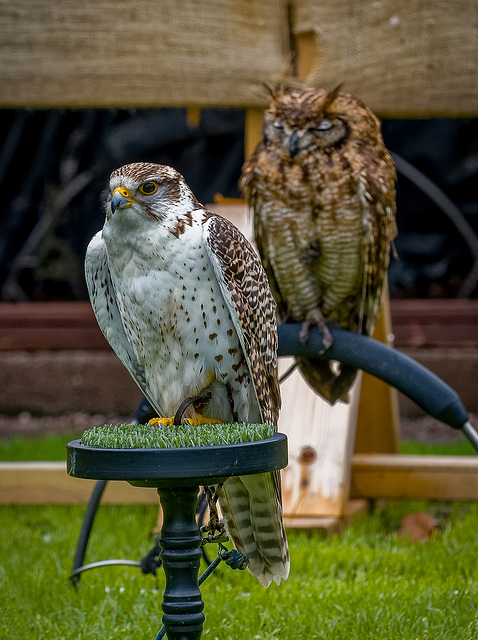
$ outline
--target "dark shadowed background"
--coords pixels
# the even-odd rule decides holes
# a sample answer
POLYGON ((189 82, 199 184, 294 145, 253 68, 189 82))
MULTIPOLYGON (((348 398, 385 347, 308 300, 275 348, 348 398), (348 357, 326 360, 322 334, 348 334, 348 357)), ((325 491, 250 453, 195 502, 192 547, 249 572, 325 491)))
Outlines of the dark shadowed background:
MULTIPOLYGON (((88 241, 103 224, 101 193, 106 186, 110 172, 122 164, 139 160, 171 164, 181 172, 199 200, 210 204, 216 194, 236 198, 240 196, 237 184, 244 157, 244 111, 239 109, 204 109, 197 124, 188 123, 186 109, 163 108, 126 110, 87 109, 83 110, 0 110, 0 180, 2 199, 2 212, 0 220, 0 301, 86 300, 87 296, 83 275, 83 258, 88 241)), ((469 226, 469 232, 463 235, 442 209, 406 176, 399 173, 397 195, 399 237, 396 241, 398 260, 392 258, 389 274, 391 298, 445 298, 478 296, 477 280, 470 271, 478 257, 472 249, 478 242, 478 119, 392 119, 383 121, 383 134, 387 147, 425 175, 450 199, 469 226)))

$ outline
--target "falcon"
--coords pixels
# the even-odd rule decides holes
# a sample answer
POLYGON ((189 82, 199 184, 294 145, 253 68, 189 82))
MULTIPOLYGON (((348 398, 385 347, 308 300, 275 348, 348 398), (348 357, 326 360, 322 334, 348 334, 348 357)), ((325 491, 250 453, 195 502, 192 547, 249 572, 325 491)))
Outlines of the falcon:
MULTIPOLYGON (((134 163, 119 168, 111 174, 105 205, 106 219, 102 230, 95 235, 88 246, 85 262, 86 280, 92 306, 102 332, 164 424, 222 422, 262 422, 276 426, 280 407, 280 394, 277 373, 277 333, 274 302, 260 261, 249 243, 233 224, 203 207, 197 200, 180 173, 168 166, 146 163, 134 163)), ((280 476, 277 472, 228 479, 219 489, 219 501, 229 534, 236 548, 248 558, 250 572, 265 586, 287 578, 289 571, 289 554, 282 518, 280 476)))

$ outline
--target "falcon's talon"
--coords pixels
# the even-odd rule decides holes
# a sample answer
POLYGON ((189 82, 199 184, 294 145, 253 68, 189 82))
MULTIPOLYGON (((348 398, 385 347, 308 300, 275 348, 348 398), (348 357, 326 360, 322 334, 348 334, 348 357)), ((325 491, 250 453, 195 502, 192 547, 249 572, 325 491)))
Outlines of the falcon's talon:
POLYGON ((220 420, 212 418, 208 418, 197 414, 196 418, 185 418, 182 420, 182 424, 192 426, 197 426, 203 424, 222 424, 224 423, 220 420))
POLYGON ((153 418, 148 421, 148 424, 152 426, 171 427, 173 426, 174 420, 174 415, 173 417, 167 418, 153 418))

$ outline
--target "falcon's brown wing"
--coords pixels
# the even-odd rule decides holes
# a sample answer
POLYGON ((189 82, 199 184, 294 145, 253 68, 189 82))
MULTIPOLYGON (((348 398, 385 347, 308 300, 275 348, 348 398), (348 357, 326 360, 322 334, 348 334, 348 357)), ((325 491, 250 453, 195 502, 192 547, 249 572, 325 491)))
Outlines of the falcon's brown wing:
POLYGON ((276 306, 270 290, 266 275, 259 259, 251 245, 235 226, 227 220, 218 215, 205 211, 204 226, 204 235, 210 258, 224 297, 243 348, 254 384, 262 418, 267 423, 276 426, 281 402, 277 371, 277 331, 275 315, 276 306))

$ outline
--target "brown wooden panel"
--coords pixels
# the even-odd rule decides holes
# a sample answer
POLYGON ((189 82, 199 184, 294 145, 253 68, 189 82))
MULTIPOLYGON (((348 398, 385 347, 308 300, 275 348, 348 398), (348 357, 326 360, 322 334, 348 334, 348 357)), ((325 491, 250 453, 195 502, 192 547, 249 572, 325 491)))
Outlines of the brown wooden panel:
POLYGON ((54 2, 39 0, 1 0, 0 41, 0 106, 114 106, 251 105, 264 103, 265 95, 260 86, 263 81, 271 80, 279 75, 288 56, 286 48, 287 21, 283 1, 239 0, 134 0, 61 0, 54 2))
MULTIPOLYGON (((48 303, 0 303, 0 350, 25 350, 110 349, 97 324, 89 302, 50 302, 48 303)), ((478 348, 478 300, 392 300, 390 304, 395 348, 478 348)))
POLYGON ((89 349, 110 350, 109 346, 98 326, 90 304, 86 302, 54 302, 50 303, 36 303, 0 304, 0 351, 33 350, 54 350, 89 349))
POLYGON ((71 350, 4 351, 0 352, 0 412, 12 415, 24 410, 37 415, 49 415, 70 414, 77 411, 93 414, 97 413, 132 416, 138 405, 141 398, 141 392, 124 366, 109 347, 109 351, 71 350))
POLYGON ((411 348, 456 347, 464 348, 468 347, 473 348, 478 347, 478 300, 415 300, 396 300, 391 302, 393 331, 395 344, 411 348))
POLYGON ((448 0, 425 1, 421 0, 383 0, 376 2, 351 2, 347 0, 295 0, 294 5, 293 31, 297 35, 299 53, 304 48, 315 61, 307 78, 309 84, 330 88, 344 82, 344 88, 360 97, 375 111, 383 116, 411 115, 478 114, 478 3, 474 0, 455 0, 452 11, 448 0), (315 40, 315 56, 310 52, 315 40))

